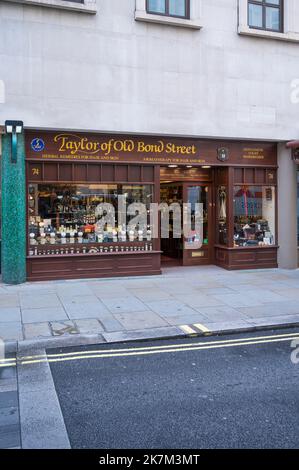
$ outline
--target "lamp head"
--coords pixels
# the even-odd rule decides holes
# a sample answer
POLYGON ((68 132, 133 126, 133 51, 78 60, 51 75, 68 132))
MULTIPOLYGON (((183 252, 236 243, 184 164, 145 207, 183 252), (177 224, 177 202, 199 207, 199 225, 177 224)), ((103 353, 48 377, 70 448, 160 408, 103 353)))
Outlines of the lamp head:
POLYGON ((16 121, 8 120, 6 121, 5 122, 5 129, 7 134, 21 134, 23 131, 23 122, 21 121, 16 121))

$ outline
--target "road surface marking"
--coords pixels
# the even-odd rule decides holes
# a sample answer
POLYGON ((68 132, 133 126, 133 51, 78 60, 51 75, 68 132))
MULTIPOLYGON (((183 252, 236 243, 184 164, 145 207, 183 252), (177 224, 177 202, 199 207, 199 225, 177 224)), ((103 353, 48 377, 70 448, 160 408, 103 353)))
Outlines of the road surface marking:
MULTIPOLYGON (((203 350, 245 346, 252 345, 275 343, 283 342, 298 338, 299 334, 290 338, 279 338, 267 340, 248 341, 246 342, 242 341, 238 343, 224 343, 210 344, 206 346, 203 345, 199 346, 181 348, 173 347, 173 349, 162 349, 150 350, 150 349, 141 351, 131 348, 131 352, 123 353, 112 353, 108 350, 109 354, 101 353, 100 355, 97 351, 94 355, 90 350, 89 355, 73 356, 63 356, 54 358, 48 357, 48 362, 52 363, 68 361, 72 361, 82 359, 108 358, 121 357, 137 356, 158 354, 167 353, 181 352, 196 351, 203 350)), ((36 360, 22 360, 20 361, 22 365, 29 364, 44 362, 44 360, 36 360)))
POLYGON ((189 334, 196 334, 197 332, 197 331, 193 329, 188 325, 181 325, 180 328, 184 333, 189 334))
POLYGON ((9 367, 15 367, 16 365, 16 360, 12 360, 9 362, 3 362, 6 360, 0 360, 0 368, 9 367))
MULTIPOLYGON (((290 341, 299 337, 299 333, 294 333, 292 334, 269 335, 263 336, 257 336, 245 338, 231 339, 227 340, 201 341, 189 343, 177 344, 154 346, 148 346, 133 348, 135 347, 120 349, 106 349, 108 350, 99 349, 91 351, 81 351, 66 353, 48 354, 47 357, 49 358, 87 355, 99 353, 103 354, 106 353, 115 353, 135 351, 150 350, 160 350, 178 348, 190 348, 196 346, 196 345, 203 346, 219 344, 223 344, 238 343, 242 342, 245 344, 249 341, 269 339, 284 338, 290 339, 290 341)), ((44 355, 37 355, 33 356, 26 356, 22 357, 22 360, 25 361, 32 359, 44 358, 44 355)))
POLYGON ((202 332, 206 334, 212 334, 210 330, 205 326, 203 324, 197 323, 198 324, 194 324, 193 326, 200 330, 202 332))

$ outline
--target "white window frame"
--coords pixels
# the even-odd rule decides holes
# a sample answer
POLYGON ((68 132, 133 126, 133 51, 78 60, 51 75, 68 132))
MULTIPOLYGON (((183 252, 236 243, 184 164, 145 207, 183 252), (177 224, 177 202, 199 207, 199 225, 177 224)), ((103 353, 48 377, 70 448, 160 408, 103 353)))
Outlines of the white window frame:
POLYGON ((238 33, 241 35, 251 36, 293 42, 299 42, 299 17, 293 13, 297 10, 298 12, 298 0, 284 0, 283 5, 284 10, 283 15, 283 32, 279 32, 257 29, 249 27, 248 14, 248 0, 238 0, 238 33))
POLYGON ((68 0, 1 0, 10 3, 16 3, 24 5, 33 5, 43 7, 51 8, 60 9, 79 12, 90 14, 97 14, 97 0, 86 0, 82 3, 73 2, 68 0))
POLYGON ((202 28, 201 15, 202 4, 202 0, 190 0, 190 19, 184 18, 177 18, 172 16, 168 16, 156 14, 151 14, 147 12, 146 5, 146 0, 136 0, 135 19, 136 21, 140 21, 159 24, 164 24, 172 26, 176 26, 194 29, 199 30, 202 28))

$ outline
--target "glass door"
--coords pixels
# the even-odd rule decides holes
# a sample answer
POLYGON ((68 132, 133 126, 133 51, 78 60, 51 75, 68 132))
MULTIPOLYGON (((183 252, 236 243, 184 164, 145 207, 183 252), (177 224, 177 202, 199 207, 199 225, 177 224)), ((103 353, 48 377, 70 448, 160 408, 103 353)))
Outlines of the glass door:
POLYGON ((188 210, 187 224, 184 235, 184 245, 183 264, 189 266, 187 265, 209 264, 211 261, 211 249, 212 245, 211 234, 211 220, 212 214, 211 191, 210 185, 204 184, 190 184, 184 183, 184 202, 190 204, 185 207, 185 217, 188 210))
POLYGON ((163 264, 171 266, 176 265, 181 265, 183 256, 183 245, 181 235, 181 215, 183 200, 183 183, 162 183, 160 187, 160 202, 161 204, 165 203, 171 210, 167 211, 166 216, 168 219, 168 226, 167 237, 162 237, 162 229, 161 232, 161 245, 162 255, 161 260, 163 264), (173 211, 174 204, 178 207, 179 213, 173 211), (179 228, 179 238, 176 234, 177 228, 179 228), (174 219, 178 217, 177 221, 174 219))

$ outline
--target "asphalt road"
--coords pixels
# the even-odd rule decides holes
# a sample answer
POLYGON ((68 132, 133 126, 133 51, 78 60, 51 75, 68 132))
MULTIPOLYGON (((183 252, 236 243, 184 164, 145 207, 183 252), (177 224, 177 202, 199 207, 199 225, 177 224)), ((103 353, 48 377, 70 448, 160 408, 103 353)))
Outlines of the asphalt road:
POLYGON ((77 352, 76 360, 71 360, 51 363, 51 369, 72 447, 101 449, 118 448, 202 449, 215 448, 299 448, 299 365, 292 364, 290 356, 292 351, 290 340, 276 342, 276 338, 262 340, 258 338, 275 335, 299 334, 299 329, 253 333, 240 335, 175 340, 135 343, 87 348, 49 351, 49 354, 77 352), (100 356, 88 359, 89 354, 100 356))

